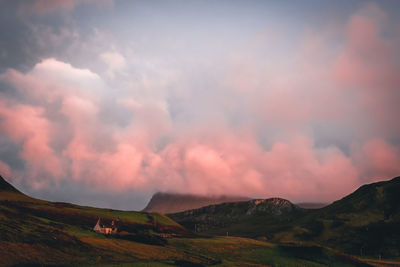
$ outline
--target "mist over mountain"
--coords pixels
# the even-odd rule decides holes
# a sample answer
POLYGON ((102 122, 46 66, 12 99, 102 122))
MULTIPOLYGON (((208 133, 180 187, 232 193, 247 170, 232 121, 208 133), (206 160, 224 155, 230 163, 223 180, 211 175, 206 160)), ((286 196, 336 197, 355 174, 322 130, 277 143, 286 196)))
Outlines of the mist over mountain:
POLYGON ((190 194, 169 193, 163 192, 158 192, 152 196, 151 200, 143 210, 143 211, 148 212, 156 212, 164 214, 170 213, 174 213, 183 211, 187 210, 196 209, 205 206, 229 202, 235 202, 251 200, 248 197, 220 195, 221 196, 205 196, 190 194))
POLYGON ((398 1, 302 1, 235 1, 229 5, 224 1, 207 1, 201 4, 190 1, 172 1, 158 5, 152 1, 74 0, 50 0, 12 1, 0 1, 0 34, 3 38, 0 47, 0 174, 17 180, 21 191, 43 199, 122 209, 142 209, 153 193, 158 191, 200 194, 270 197, 275 196, 291 200, 330 202, 349 193, 363 184, 396 176, 400 173, 400 124, 396 114, 400 114, 400 55, 399 34, 400 22, 398 1))

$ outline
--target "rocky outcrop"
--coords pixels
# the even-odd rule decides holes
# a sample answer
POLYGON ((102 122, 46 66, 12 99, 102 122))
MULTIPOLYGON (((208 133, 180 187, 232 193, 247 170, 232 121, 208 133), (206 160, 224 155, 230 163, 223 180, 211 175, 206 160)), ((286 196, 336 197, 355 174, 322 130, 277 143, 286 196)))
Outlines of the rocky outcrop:
POLYGON ((189 228, 199 232, 207 230, 216 227, 224 227, 232 223, 249 218, 253 216, 264 215, 275 217, 283 216, 292 212, 301 210, 302 209, 285 199, 277 198, 271 198, 269 199, 258 199, 247 201, 220 204, 216 205, 211 205, 197 209, 188 210, 180 213, 169 214, 170 217, 189 228))

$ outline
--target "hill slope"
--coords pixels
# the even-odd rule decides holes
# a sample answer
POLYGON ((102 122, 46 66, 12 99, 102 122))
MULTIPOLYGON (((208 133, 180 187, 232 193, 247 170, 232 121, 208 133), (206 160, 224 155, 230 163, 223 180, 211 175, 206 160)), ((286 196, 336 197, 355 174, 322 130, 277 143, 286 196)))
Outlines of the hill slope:
POLYGON ((356 255, 378 257, 400 257, 400 197, 400 176, 391 180, 362 186, 353 193, 321 209, 302 209, 290 203, 284 202, 286 206, 292 206, 287 212, 277 213, 273 212, 275 205, 272 200, 264 200, 271 208, 248 214, 246 210, 250 207, 252 202, 242 203, 233 203, 209 206, 194 210, 168 215, 172 218, 188 228, 209 234, 225 235, 228 231, 231 235, 247 237, 263 237, 276 242, 308 242, 314 244, 323 244, 356 255), (240 215, 231 216, 231 212, 237 215, 236 207, 241 207, 240 215))
POLYGON ((154 194, 148 204, 142 211, 149 212, 156 212, 164 214, 169 213, 174 213, 192 209, 200 208, 200 207, 227 202, 234 202, 248 200, 250 199, 246 197, 232 196, 202 196, 198 195, 188 194, 166 193, 159 192, 154 194))
POLYGON ((0 175, 0 201, 3 200, 21 201, 36 202, 44 202, 42 203, 46 202, 44 201, 30 197, 24 194, 18 190, 13 186, 10 184, 0 175))
POLYGON ((133 252, 131 256, 126 256, 126 251, 113 245, 126 246, 125 250, 141 247, 148 248, 150 255, 157 252, 167 242, 165 236, 192 236, 187 230, 166 216, 155 213, 147 213, 131 211, 122 211, 87 207, 65 203, 51 202, 34 199, 21 193, 1 177, 0 182, 0 248, 3 252, 0 262, 0 266, 31 263, 40 264, 51 264, 58 265, 63 264, 74 265, 78 263, 95 264, 100 255, 100 262, 114 262, 137 261, 139 256, 133 252), (91 230, 97 222, 98 218, 102 218, 102 223, 110 223, 113 219, 118 221, 119 233, 111 238, 96 233, 91 230))
POLYGON ((400 257, 400 248, 400 177, 396 177, 389 181, 386 181, 364 185, 351 194, 337 201, 326 207, 311 213, 306 222, 314 221, 321 225, 322 230, 314 239, 320 242, 325 242, 334 247, 340 247, 346 251, 355 254, 378 256, 384 257, 393 256, 400 257))
POLYGON ((302 209, 287 200, 278 198, 273 198, 269 199, 261 199, 246 201, 217 204, 173 214, 167 215, 184 226, 197 232, 203 232, 205 231, 210 233, 216 231, 217 234, 224 234, 233 230, 232 235, 254 236, 245 234, 249 230, 258 232, 257 227, 252 221, 253 218, 263 222, 262 227, 264 230, 268 224, 272 227, 279 226, 281 221, 287 221, 297 217, 303 213, 302 209), (231 227, 235 225, 241 225, 235 230, 231 227), (224 229, 223 233, 219 229, 224 229))
MULTIPOLYGON (((371 266, 353 257, 319 246, 280 245, 251 239, 235 237, 202 237, 194 235, 168 217, 155 213, 124 211, 86 207, 65 203, 55 203, 34 199, 22 194, 1 178, 0 205, 0 249, 2 253, 0 260, 0 266, 123 266, 249 266, 309 266, 313 267, 328 266, 371 266), (112 219, 118 219, 119 233, 107 236, 91 231, 99 216, 103 222, 109 223, 112 219)), ((286 212, 286 208, 282 208, 282 212, 286 212)))
POLYGON ((0 192, 8 192, 21 193, 18 190, 6 181, 4 179, 0 174, 0 192))

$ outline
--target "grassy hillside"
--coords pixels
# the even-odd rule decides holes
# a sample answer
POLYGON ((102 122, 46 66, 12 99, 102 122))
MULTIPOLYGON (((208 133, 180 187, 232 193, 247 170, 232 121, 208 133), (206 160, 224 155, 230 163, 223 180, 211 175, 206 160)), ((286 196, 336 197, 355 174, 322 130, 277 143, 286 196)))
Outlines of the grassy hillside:
POLYGON ((358 190, 344 198, 320 209, 301 209, 295 206, 286 212, 278 213, 273 212, 273 203, 271 202, 272 207, 262 212, 248 213, 250 202, 238 204, 227 204, 205 207, 201 209, 169 215, 175 220, 190 229, 213 235, 222 235, 227 233, 231 235, 255 238, 264 238, 273 242, 282 243, 295 243, 324 245, 351 254, 366 257, 396 259, 400 259, 400 176, 389 181, 376 183, 362 186, 358 190), (231 216, 232 211, 240 207, 240 212, 236 211, 237 216, 231 216), (222 221, 224 223, 213 223, 222 221))
POLYGON ((319 246, 278 245, 259 240, 235 237, 201 237, 195 235, 167 217, 159 214, 129 211, 121 211, 78 206, 66 203, 55 203, 34 199, 24 195, 8 185, 0 176, 0 250, 3 254, 0 258, 0 266, 94 266, 235 266, 371 266, 354 258, 319 246), (120 229, 119 235, 107 236, 96 233, 91 230, 99 217, 106 221, 117 219, 120 229))
POLYGON ((53 264, 58 266, 61 262, 67 264, 86 263, 91 264, 97 262, 127 262, 137 261, 146 256, 135 255, 149 251, 149 259, 153 258, 157 251, 163 250, 166 243, 165 236, 191 236, 188 231, 168 217, 155 213, 146 213, 131 211, 123 211, 86 207, 65 203, 54 203, 31 198, 21 193, 1 178, 0 179, 0 246, 5 257, 0 257, 0 266, 21 263, 53 264), (109 222, 114 219, 118 219, 119 229, 126 234, 109 237, 93 232, 92 229, 99 217, 105 222, 109 222), (142 252, 131 253, 130 249, 138 249, 142 252))
POLYGON ((353 193, 338 201, 324 208, 311 213, 305 222, 306 223, 313 221, 315 225, 319 224, 320 230, 314 231, 308 227, 309 231, 316 241, 328 243, 331 247, 339 247, 349 253, 379 257, 400 257, 400 176, 389 181, 370 184, 361 187, 353 193))
POLYGON ((167 215, 187 228, 197 232, 204 232, 210 234, 214 234, 225 235, 226 233, 238 236, 257 237, 261 236, 270 238, 269 233, 281 231, 285 229, 285 225, 291 222, 304 214, 304 210, 286 200, 278 198, 273 198, 264 200, 254 200, 231 203, 225 203, 216 205, 212 205, 198 209, 167 215))

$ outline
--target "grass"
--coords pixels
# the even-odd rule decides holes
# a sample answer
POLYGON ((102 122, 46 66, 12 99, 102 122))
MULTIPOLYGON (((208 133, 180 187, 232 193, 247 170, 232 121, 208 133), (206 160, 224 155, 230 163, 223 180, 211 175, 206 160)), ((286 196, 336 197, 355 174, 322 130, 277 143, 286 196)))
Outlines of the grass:
MULTIPOLYGON (((307 266, 313 267, 328 266, 395 266, 397 259, 379 261, 372 258, 362 259, 371 265, 366 264, 356 258, 326 247, 327 244, 350 250, 357 246, 362 237, 364 242, 369 242, 368 237, 378 241, 380 236, 384 236, 398 228, 397 219, 393 216, 382 222, 375 222, 381 215, 366 207, 361 197, 357 196, 358 209, 362 215, 358 217, 342 203, 336 203, 333 207, 304 213, 299 217, 284 216, 279 219, 269 215, 259 215, 238 221, 234 224, 215 229, 213 231, 247 234, 252 238, 227 236, 200 236, 190 233, 170 218, 159 214, 85 207, 64 203, 54 203, 32 199, 14 192, 1 192, 0 193, 0 250, 3 254, 0 258, 0 266, 11 266, 17 264, 84 266, 240 266, 286 266, 290 267, 307 266), (107 236, 91 231, 98 217, 109 220, 119 218, 122 227, 128 234, 129 239, 118 236, 107 236), (359 225, 371 227, 379 236, 370 235, 359 225), (370 218, 367 224, 360 224, 361 219, 370 218), (340 240, 332 241, 338 234, 342 235, 340 240), (346 212, 340 212, 344 205, 346 212), (349 244, 342 244, 346 239, 349 244)), ((384 195, 384 190, 380 188, 379 198, 382 203, 388 197, 384 195)))
POLYGON ((170 218, 164 215, 157 213, 150 213, 149 216, 153 217, 156 221, 165 225, 172 226, 179 226, 179 224, 178 223, 174 221, 170 218))
POLYGON ((273 213, 266 212, 258 214, 247 215, 245 203, 216 205, 212 212, 205 208, 199 209, 188 215, 184 213, 171 214, 172 218, 186 227, 193 230, 195 225, 202 233, 212 235, 225 235, 228 231, 230 235, 254 238, 263 238, 275 243, 295 242, 305 244, 313 244, 327 246, 340 251, 357 256, 367 256, 375 258, 381 257, 385 259, 400 257, 400 218, 400 177, 388 181, 362 186, 357 191, 338 201, 321 209, 311 210, 301 210, 295 209, 291 212, 284 214, 277 215, 273 213), (230 217, 231 213, 240 214, 235 217, 230 217))
POLYGON ((222 262, 217 266, 289 266, 287 267, 304 266, 316 267, 325 266, 354 266, 354 262, 347 263, 339 258, 337 253, 322 247, 314 246, 280 245, 270 243, 247 238, 229 237, 220 237, 216 238, 179 239, 172 240, 174 245, 196 255, 213 258, 215 261, 219 260, 222 262))
MULTIPOLYGON (((280 246, 270 243, 249 238, 229 237, 186 237, 180 232, 174 232, 177 237, 169 238, 166 245, 157 245, 121 239, 96 233, 91 230, 98 215, 113 219, 116 214, 120 214, 123 219, 137 227, 143 224, 143 235, 159 235, 158 228, 152 227, 155 220, 160 227, 181 227, 167 217, 154 213, 127 212, 70 205, 62 205, 58 203, 31 203, 7 201, 0 201, 0 237, 0 249, 3 253, 0 262, 0 266, 11 266, 15 264, 27 263, 43 265, 110 266, 197 266, 205 266, 211 264, 217 266, 306 266, 348 266, 346 265, 330 265, 332 258, 323 248, 323 253, 304 258, 284 250, 280 246), (90 223, 93 218, 92 224, 86 225, 79 220, 90 223)), ((168 228, 172 231, 179 228, 168 228)))
POLYGON ((125 221, 135 223, 147 223, 149 220, 147 214, 139 212, 133 211, 121 211, 109 209, 104 209, 88 207, 76 206, 78 207, 66 209, 73 212, 77 212, 86 214, 93 215, 103 218, 107 218, 111 219, 118 218, 125 221))

